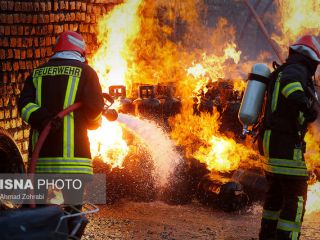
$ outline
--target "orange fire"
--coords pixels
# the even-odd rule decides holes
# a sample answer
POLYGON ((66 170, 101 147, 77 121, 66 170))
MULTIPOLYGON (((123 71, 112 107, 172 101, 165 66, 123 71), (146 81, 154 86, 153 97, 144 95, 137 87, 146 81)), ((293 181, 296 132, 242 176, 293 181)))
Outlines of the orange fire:
MULTIPOLYGON (((234 78, 237 70, 237 65, 240 60, 241 51, 237 50, 236 44, 227 40, 233 38, 234 30, 228 26, 226 19, 220 19, 218 26, 213 32, 224 32, 224 37, 226 41, 223 45, 224 49, 219 49, 214 53, 208 55, 205 53, 198 62, 193 62, 192 66, 186 68, 187 76, 183 81, 188 82, 187 88, 182 88, 185 92, 181 93, 185 98, 184 106, 182 114, 171 120, 171 124, 173 128, 171 135, 177 144, 185 147, 187 157, 193 157, 206 164, 208 169, 223 172, 231 171, 237 169, 242 162, 246 162, 250 155, 255 155, 254 151, 237 143, 231 138, 226 137, 219 133, 219 113, 215 112, 213 116, 201 113, 201 116, 194 116, 192 112, 192 100, 190 97, 192 92, 197 93, 202 90, 205 94, 207 90, 205 86, 209 82, 215 82, 223 79, 234 78)), ((243 91, 245 87, 245 82, 240 80, 236 81, 230 80, 230 83, 234 86, 234 90, 243 91)))
POLYGON ((121 168, 125 157, 126 157, 129 151, 129 147, 128 147, 126 142, 123 138, 123 131, 121 126, 116 122, 110 122, 104 118, 103 119, 102 126, 98 129, 93 131, 89 131, 88 135, 90 139, 91 145, 91 152, 93 153, 94 157, 98 157, 109 164, 113 167, 117 167, 121 168))
POLYGON ((320 0, 310 0, 306 1, 296 0, 283 0, 281 1, 276 1, 278 9, 278 15, 275 19, 276 19, 277 27, 280 31, 280 34, 274 34, 272 38, 276 41, 283 51, 287 51, 289 45, 293 43, 299 37, 305 34, 313 34, 316 36, 320 34, 320 0))
MULTIPOLYGON (((319 133, 319 124, 315 123, 317 124, 313 124, 309 129, 309 132, 305 135, 305 140, 307 144, 307 151, 305 155, 308 170, 312 171, 320 167, 320 137, 318 133, 319 133)), ((314 181, 313 183, 309 185, 308 193, 308 197, 306 207, 306 213, 310 213, 318 211, 320 211, 320 182, 316 182, 314 181)))
POLYGON ((305 140, 307 144, 307 151, 305 155, 306 160, 308 169, 312 170, 316 168, 316 167, 320 167, 320 137, 318 133, 319 133, 319 127, 317 124, 313 124, 309 129, 305 137, 305 140))
MULTIPOLYGON (((98 33, 99 49, 89 61, 92 66, 97 70, 104 91, 108 91, 110 85, 125 85, 128 91, 128 96, 134 96, 136 84, 143 84, 174 83, 177 95, 183 100, 183 108, 181 114, 170 120, 172 128, 171 136, 177 145, 184 146, 186 156, 195 158, 208 165, 208 169, 225 172, 236 169, 242 165, 258 164, 259 161, 247 162, 250 158, 259 159, 255 151, 250 147, 235 142, 232 137, 219 133, 219 114, 194 116, 192 112, 192 108, 194 93, 202 89, 206 91, 205 85, 210 81, 215 82, 221 79, 243 79, 253 64, 240 62, 241 51, 237 49, 235 29, 225 18, 218 19, 215 29, 210 29, 203 25, 199 16, 199 12, 204 12, 202 1, 190 0, 181 1, 127 0, 120 4, 98 22, 98 33), (183 37, 177 30, 180 20, 185 26, 183 37)), ((303 1, 296 1, 286 0, 278 2, 279 11, 277 20, 281 34, 274 34, 273 38, 285 51, 288 45, 294 41, 302 34, 307 33, 319 34, 319 0, 303 1)), ((124 159, 128 152, 128 147, 122 136, 121 126, 117 123, 110 123, 103 121, 102 127, 95 131, 89 133, 93 156, 101 156, 104 161, 115 167, 121 167, 124 159)), ((312 133, 306 137, 309 150, 306 156, 309 170, 317 165, 319 160, 319 139, 315 139, 312 133), (314 150, 316 154, 309 151, 314 150)), ((236 91, 243 91, 245 87, 245 82, 241 80, 230 81, 236 91)), ((312 188, 320 188, 316 183, 312 188)))
POLYGON ((248 151, 246 147, 239 145, 237 145, 235 141, 226 137, 220 136, 221 137, 212 136, 209 142, 209 147, 200 147, 198 151, 194 155, 194 157, 202 162, 204 161, 207 165, 209 170, 213 170, 221 172, 227 172, 232 170, 236 170, 239 166, 241 159, 245 159, 249 156, 246 154, 248 151))
POLYGON ((218 79, 222 79, 226 77, 226 73, 230 64, 226 64, 226 60, 232 59, 235 64, 238 64, 240 60, 241 51, 237 51, 235 43, 229 43, 224 50, 224 54, 220 56, 215 55, 207 56, 208 55, 203 53, 202 58, 200 63, 193 63, 193 65, 187 69, 187 73, 193 77, 197 80, 197 84, 194 91, 199 91, 209 80, 213 81, 217 81, 218 79))
POLYGON ((131 45, 139 33, 140 31, 140 19, 138 13, 142 0, 131 0, 119 5, 118 5, 108 14, 98 21, 98 41, 100 45, 98 50, 90 60, 89 62, 97 72, 104 91, 108 91, 108 87, 112 85, 123 85, 128 86, 130 82, 127 77, 129 69, 128 63, 133 56, 131 45))
MULTIPOLYGON (((296 0, 285 0, 281 1, 276 1, 278 9, 277 13, 277 17, 274 18, 276 22, 279 33, 273 35, 272 37, 281 48, 283 55, 287 54, 288 46, 297 40, 301 36, 307 34, 312 34, 316 36, 320 35, 320 0, 314 0, 304 1, 296 0)), ((305 155, 307 166, 309 171, 313 171, 315 167, 320 166, 320 147, 319 149, 320 140, 318 136, 318 131, 316 126, 312 126, 310 130, 306 135, 305 140, 307 143, 307 151, 305 155)), ((320 192, 320 183, 316 182, 309 186, 307 206, 307 213, 320 210, 320 195, 316 192, 320 192)))
MULTIPOLYGON (((129 61, 133 56, 131 45, 140 31, 140 25, 139 10, 142 0, 129 0, 124 3, 117 6, 108 14, 101 19, 98 24, 98 41, 100 45, 98 50, 89 61, 90 64, 97 72, 104 92, 108 92, 109 85, 125 85, 130 92, 130 82, 128 79, 129 66, 128 65, 129 61)), ((91 150, 93 157, 99 157, 105 162, 109 164, 113 167, 122 167, 124 159, 128 153, 129 149, 123 137, 122 129, 119 123, 115 122, 111 123, 103 119, 101 127, 94 131, 90 131, 89 135, 91 146, 91 150)))

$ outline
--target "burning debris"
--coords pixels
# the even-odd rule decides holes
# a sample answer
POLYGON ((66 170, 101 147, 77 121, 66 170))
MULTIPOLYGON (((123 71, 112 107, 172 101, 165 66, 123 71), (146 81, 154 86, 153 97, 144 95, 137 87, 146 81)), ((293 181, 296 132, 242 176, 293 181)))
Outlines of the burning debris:
MULTIPOLYGON (((215 29, 206 25, 202 15, 207 6, 201 2, 192 0, 171 2, 165 1, 137 0, 129 0, 117 6, 108 14, 99 21, 98 28, 99 49, 88 62, 97 70, 104 91, 109 93, 116 100, 115 107, 120 113, 119 122, 109 123, 104 121, 101 128, 90 134, 93 155, 105 162, 108 173, 116 177, 112 181, 126 182, 124 176, 130 172, 137 176, 147 176, 148 182, 164 196, 169 202, 184 203, 195 197, 201 201, 214 202, 208 199, 225 199, 220 193, 238 204, 231 203, 226 209, 234 209, 256 199, 255 190, 260 197, 265 189, 261 158, 251 137, 245 140, 239 138, 242 127, 237 117, 246 84, 246 75, 253 64, 238 47, 235 28, 231 21, 222 17, 217 19, 215 29), (136 153, 132 151, 132 141, 145 145, 148 153, 136 153), (134 159, 142 164, 150 164, 154 167, 141 169, 130 166, 127 159, 134 159), (174 141, 181 155, 175 150, 171 141, 167 135, 174 141), (239 169, 243 169, 245 177, 239 179, 239 169), (159 183, 167 188, 158 190, 159 183), (163 126, 166 132, 161 132, 159 126, 163 126), (155 175, 145 174, 146 169, 155 175), (170 154, 164 154, 168 146, 170 154), (159 140, 155 141, 159 136, 164 136, 159 140), (160 174, 166 175, 159 179, 160 174)), ((282 47, 295 40, 297 36, 307 31, 320 34, 313 23, 307 24, 312 30, 300 27, 295 27, 283 4, 279 2, 277 6, 279 10, 277 19, 278 28, 273 37, 274 41, 282 47)), ((319 164, 318 156, 308 151, 306 155, 309 169, 313 171, 319 164)), ((318 149, 319 140, 313 132, 306 137, 307 144, 314 146, 308 149, 318 149)), ((270 61, 272 54, 265 48, 260 51, 259 61, 270 61)), ((313 12, 319 7, 305 2, 303 7, 313 12)), ((293 1, 288 1, 291 10, 295 11, 297 4, 293 1)), ((138 188, 144 188, 137 183, 138 188)))
MULTIPOLYGON (((96 20, 95 12, 100 13, 99 5, 103 6, 101 12, 110 11, 99 19, 96 31, 98 43, 96 52, 88 57, 88 62, 98 73, 105 97, 114 104, 111 110, 107 104, 105 118, 118 121, 112 122, 103 119, 101 128, 89 132, 95 173, 106 173, 107 187, 107 203, 114 203, 123 198, 135 201, 152 201, 159 200, 172 204, 186 204, 196 200, 202 204, 228 212, 241 210, 255 201, 263 201, 267 186, 262 165, 264 160, 258 153, 253 130, 245 140, 239 135, 253 129, 243 128, 238 118, 241 102, 246 96, 245 88, 249 89, 254 72, 246 78, 250 68, 258 62, 267 63, 266 68, 278 66, 276 62, 270 64, 275 57, 274 51, 282 63, 288 46, 300 35, 311 34, 319 37, 320 7, 319 0, 303 1, 294 0, 274 1, 257 1, 252 8, 249 0, 233 1, 232 14, 223 7, 226 1, 209 1, 187 0, 182 1, 142 0, 104 1, 92 1, 88 2, 66 1, 26 1, 22 2, 4 1, 0 5, 1 14, 4 19, 0 28, 4 36, 2 45, 7 48, 0 52, 1 58, 10 60, 4 64, 4 87, 0 86, 5 96, 0 102, 6 109, 0 117, 3 124, 12 125, 20 131, 16 135, 21 146, 17 147, 7 132, 0 130, 0 149, 1 169, 6 172, 26 172, 18 148, 22 148, 26 151, 28 146, 19 141, 30 135, 20 123, 6 120, 18 117, 15 100, 6 96, 19 94, 21 81, 31 68, 40 65, 51 53, 50 47, 60 31, 73 30, 83 33, 86 40, 94 38, 92 25, 96 20), (260 36, 259 31, 264 34, 273 51, 260 36), (44 12, 34 17, 29 12, 40 10, 44 12), (247 20, 243 26, 238 19, 245 16, 247 20), (252 34, 255 28, 252 24, 258 24, 257 33, 252 34), (21 28, 17 24, 22 22, 28 22, 21 28), (253 16, 257 20, 250 25, 250 20, 253 16), (29 52, 25 45, 34 46, 29 52), (259 5, 264 7, 261 14, 259 5), (263 21, 270 22, 265 27, 263 21), (243 30, 238 33, 239 25, 243 30), (41 26, 34 26, 38 21, 41 26), (61 19, 66 21, 60 25, 61 19), (35 33, 36 37, 29 37, 35 33)), ((309 129, 305 139, 308 151, 305 155, 309 177, 309 188, 306 213, 320 212, 320 152, 319 121, 309 129)), ((73 232, 80 229, 81 235, 87 222, 86 218, 72 222, 73 232)), ((8 231, 7 220, 3 218, 2 227, 8 238, 19 230, 8 231)), ((62 204, 63 195, 52 191, 53 198, 57 201, 49 203, 62 204)), ((20 208, 8 202, 0 201, 0 209, 20 208)), ((257 119, 251 122, 239 116, 244 125, 253 125, 257 119)), ((50 210, 39 209, 41 217, 50 214, 50 210)), ((24 229, 18 224, 22 235, 26 235, 24 229)), ((70 213, 59 212, 62 218, 70 213)), ((38 225, 37 215, 33 224, 38 225)), ((261 103, 265 96, 261 93, 261 103)), ((163 233, 165 238, 171 234, 163 233)))

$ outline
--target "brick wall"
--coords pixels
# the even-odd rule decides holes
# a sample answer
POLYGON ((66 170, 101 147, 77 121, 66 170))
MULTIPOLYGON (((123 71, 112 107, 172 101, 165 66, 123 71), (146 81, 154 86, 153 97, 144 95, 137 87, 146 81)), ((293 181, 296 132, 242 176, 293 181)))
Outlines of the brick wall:
POLYGON ((110 11, 114 5, 123 1, 121 0, 79 0, 75 1, 69 0, 60 1, 54 0, 49 1, 33 0, 18 1, 16 0, 1 0, 0 3, 0 107, 0 127, 7 129, 11 132, 18 144, 26 160, 27 156, 29 129, 27 125, 23 122, 19 115, 17 107, 17 101, 25 79, 30 73, 32 69, 47 61, 52 54, 52 48, 59 33, 66 30, 73 30, 81 33, 85 39, 88 47, 88 55, 92 54, 97 47, 95 29, 97 20, 103 15, 110 11))

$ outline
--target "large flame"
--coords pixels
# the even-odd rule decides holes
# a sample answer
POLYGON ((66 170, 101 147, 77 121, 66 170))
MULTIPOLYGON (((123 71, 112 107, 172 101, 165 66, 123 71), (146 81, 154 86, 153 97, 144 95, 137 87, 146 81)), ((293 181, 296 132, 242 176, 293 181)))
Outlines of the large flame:
MULTIPOLYGON (((218 112, 212 115, 206 114, 199 116, 192 115, 192 107, 195 94, 201 90, 206 93, 206 83, 228 80, 236 91, 244 91, 245 82, 233 79, 243 79, 243 72, 248 73, 253 63, 244 63, 240 61, 241 52, 236 46, 236 32, 233 26, 224 17, 217 20, 215 29, 206 27, 200 17, 198 12, 204 12, 202 1, 190 0, 181 1, 127 0, 117 6, 99 21, 98 28, 98 35, 99 49, 89 61, 97 71, 104 91, 108 91, 109 85, 126 85, 128 92, 128 96, 134 96, 137 84, 146 84, 173 83, 176 87, 176 92, 183 100, 183 108, 181 114, 169 120, 172 127, 171 137, 175 140, 176 144, 184 147, 187 157, 193 157, 206 164, 210 170, 221 171, 233 171, 243 164, 248 167, 251 163, 257 165, 259 161, 247 162, 250 158, 259 159, 251 146, 239 144, 234 141, 232 135, 219 133, 220 120, 218 112)), ((278 8, 277 25, 278 31, 272 38, 286 51, 289 44, 305 33, 320 34, 319 0, 302 1, 296 0, 277 1, 278 8)), ((103 120, 102 128, 90 133, 93 156, 100 156, 114 167, 122 167, 122 162, 128 151, 128 146, 122 138, 122 128, 116 123, 110 124, 103 120)), ((306 155, 306 159, 310 170, 317 166, 319 161, 319 141, 313 133, 307 135, 308 151, 306 155)), ((315 183, 310 189, 320 187, 315 183)), ((308 199, 308 208, 312 201, 308 199)), ((312 194, 311 189, 308 195, 312 194)))
POLYGON ((122 128, 119 123, 115 122, 110 122, 103 118, 102 126, 98 129, 93 131, 88 131, 88 135, 90 139, 91 147, 91 151, 94 157, 98 157, 109 164, 113 167, 117 167, 121 168, 125 157, 126 157, 129 151, 129 147, 128 147, 126 142, 123 138, 123 132, 122 128))
MULTIPOLYGON (((256 153, 252 150, 240 144, 238 144, 231 138, 224 136, 219 133, 219 113, 216 112, 213 116, 202 113, 201 116, 194 116, 190 110, 192 102, 190 96, 193 91, 196 95, 200 90, 205 94, 208 90, 206 86, 208 82, 216 82, 222 79, 230 78, 232 71, 235 71, 240 59, 241 51, 237 50, 236 44, 232 41, 227 41, 224 45, 224 49, 219 49, 214 53, 208 55, 204 53, 199 61, 194 63, 186 69, 187 75, 185 79, 188 83, 189 88, 185 89, 184 95, 189 96, 184 103, 187 107, 184 107, 182 114, 177 116, 172 122, 173 131, 171 136, 176 140, 177 144, 185 147, 187 157, 193 157, 206 164, 209 170, 224 172, 232 171, 238 168, 241 162, 246 162, 251 155, 256 153), (190 92, 190 85, 194 87, 190 92)), ((225 31, 228 27, 226 19, 221 19, 215 32, 224 31, 226 40, 229 34, 229 39, 232 39, 233 29, 229 28, 229 31, 225 31)), ((228 80, 233 85, 235 90, 243 91, 245 85, 244 81, 238 81, 228 80)))
MULTIPOLYGON (((288 46, 294 42, 300 37, 306 34, 312 34, 316 36, 320 35, 320 0, 310 0, 306 1, 294 0, 281 0, 276 1, 278 10, 277 13, 277 17, 273 17, 276 21, 277 31, 272 37, 281 48, 283 56, 287 55, 288 46)), ((312 172, 315 168, 320 166, 320 150, 319 127, 317 128, 314 124, 306 135, 305 140, 307 143, 307 151, 305 155, 308 170, 312 172)), ((308 193, 308 198, 306 207, 307 213, 309 213, 320 210, 320 197, 319 193, 320 189, 320 182, 316 182, 309 186, 308 193)))
POLYGON ((98 21, 98 42, 100 45, 98 50, 90 60, 90 64, 95 68, 97 72, 104 90, 107 91, 109 86, 114 85, 124 85, 128 86, 131 82, 126 78, 129 70, 128 64, 133 57, 132 47, 131 46, 140 31, 140 20, 138 12, 142 0, 129 0, 124 3, 117 6, 108 14, 98 21))
MULTIPOLYGON (((319 133, 319 123, 315 123, 309 128, 309 132, 305 135, 305 140, 307 144, 307 151, 305 155, 307 166, 309 171, 313 171, 317 168, 320 168, 320 137, 318 133, 319 133)), ((315 179, 309 186, 308 190, 308 194, 306 206, 306 213, 310 213, 318 211, 320 211, 320 181, 316 182, 315 179)))
POLYGON ((226 137, 222 137, 212 136, 209 142, 209 147, 200 147, 198 151, 194 155, 194 157, 207 164, 209 170, 213 170, 223 172, 234 170, 238 168, 241 160, 248 157, 247 153, 244 157, 244 153, 248 152, 245 146, 237 145, 235 141, 226 137))
POLYGON ((319 133, 319 127, 317 124, 313 124, 313 125, 309 127, 309 131, 307 133, 305 137, 305 140, 307 145, 306 147, 307 151, 305 155, 307 166, 309 170, 313 170, 317 167, 320 167, 320 137, 318 133, 319 133))
POLYGON ((298 39, 297 38, 305 34, 313 34, 316 36, 320 34, 320 0, 309 0, 305 1, 297 0, 276 0, 278 11, 278 17, 275 18, 278 30, 278 34, 273 34, 273 39, 280 45, 281 49, 287 52, 288 46, 298 39))
POLYGON ((197 85, 193 91, 198 91, 209 81, 217 81, 218 79, 222 79, 226 77, 226 73, 228 72, 228 67, 232 67, 225 62, 228 60, 233 60, 233 63, 238 64, 240 60, 241 51, 236 51, 236 43, 229 43, 224 50, 224 54, 220 56, 215 55, 207 56, 208 55, 203 53, 202 58, 200 63, 193 63, 193 65, 187 69, 187 74, 193 76, 197 81, 197 85))
MULTIPOLYGON (((130 82, 128 79, 129 63, 133 57, 133 54, 131 45, 139 33, 140 27, 139 6, 143 0, 129 0, 117 6, 108 14, 101 19, 98 24, 98 41, 100 45, 98 50, 89 61, 90 64, 97 72, 104 92, 108 92, 109 85, 126 85, 130 95, 130 82)), ((100 128, 94 131, 90 131, 89 135, 91 146, 91 150, 93 157, 100 157, 103 161, 108 163, 113 167, 122 167, 124 159, 128 153, 129 149, 125 141, 122 136, 123 135, 121 126, 116 122, 110 123, 104 119, 100 128)))

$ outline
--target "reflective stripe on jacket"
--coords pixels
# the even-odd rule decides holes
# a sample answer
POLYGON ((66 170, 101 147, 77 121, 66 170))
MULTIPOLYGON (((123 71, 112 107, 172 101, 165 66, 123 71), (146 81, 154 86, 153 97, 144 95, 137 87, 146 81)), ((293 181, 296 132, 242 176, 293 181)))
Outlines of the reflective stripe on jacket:
POLYGON ((308 79, 308 75, 306 70, 302 65, 292 64, 281 68, 273 77, 268 88, 268 96, 266 110, 266 129, 264 133, 263 142, 264 154, 265 158, 264 167, 265 171, 277 174, 304 177, 308 176, 307 168, 305 163, 303 154, 304 149, 303 144, 303 139, 306 129, 304 114, 299 108, 304 109, 303 103, 308 101, 304 90, 308 79))
POLYGON ((32 74, 27 79, 19 100, 19 107, 23 120, 30 124, 32 128, 32 132, 30 142, 30 154, 33 149, 38 139, 40 131, 49 120, 59 112, 64 109, 77 102, 82 102, 81 109, 71 113, 63 118, 62 125, 59 129, 50 132, 42 147, 36 168, 36 173, 83 173, 92 174, 92 167, 90 150, 90 146, 87 134, 87 129, 99 126, 95 123, 99 121, 104 104, 101 89, 96 72, 88 65, 76 60, 58 59, 52 59, 47 63, 34 70, 32 74))

